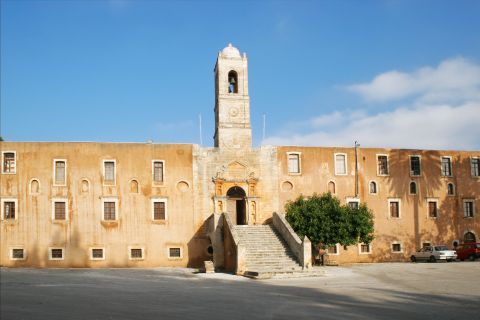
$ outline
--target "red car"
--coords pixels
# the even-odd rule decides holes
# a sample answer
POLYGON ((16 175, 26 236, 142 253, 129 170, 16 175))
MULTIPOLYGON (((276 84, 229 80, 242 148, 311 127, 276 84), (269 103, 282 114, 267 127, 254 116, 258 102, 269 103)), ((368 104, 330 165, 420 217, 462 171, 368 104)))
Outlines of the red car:
POLYGON ((466 259, 469 259, 470 261, 474 261, 475 259, 480 258, 480 243, 463 243, 456 247, 457 257, 459 259, 462 261, 466 259))

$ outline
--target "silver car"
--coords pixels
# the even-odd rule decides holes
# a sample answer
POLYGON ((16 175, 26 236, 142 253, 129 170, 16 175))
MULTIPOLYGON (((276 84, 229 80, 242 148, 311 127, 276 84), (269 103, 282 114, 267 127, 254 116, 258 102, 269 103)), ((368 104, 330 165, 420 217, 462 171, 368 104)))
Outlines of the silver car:
POLYGON ((417 262, 415 261, 423 260, 432 262, 436 262, 438 260, 454 261, 457 257, 457 253, 453 250, 449 250, 446 245, 438 245, 436 246, 426 246, 414 253, 410 258, 412 262, 417 262))

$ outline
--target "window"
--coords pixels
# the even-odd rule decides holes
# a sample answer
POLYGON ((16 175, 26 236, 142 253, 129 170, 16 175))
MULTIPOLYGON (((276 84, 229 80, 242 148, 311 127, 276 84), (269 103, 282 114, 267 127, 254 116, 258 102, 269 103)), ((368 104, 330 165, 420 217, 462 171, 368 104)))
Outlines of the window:
POLYGON ((159 199, 156 199, 152 200, 152 205, 153 213, 152 211, 153 220, 158 221, 162 221, 166 220, 166 199, 158 200, 159 199))
POLYGON ((130 183, 130 193, 137 193, 139 192, 139 188, 138 181, 136 180, 131 180, 130 183))
POLYGON ((176 258, 182 258, 182 252, 180 247, 169 247, 168 250, 168 257, 171 258, 175 259, 176 258))
POLYGON ((454 184, 452 183, 448 183, 447 186, 447 193, 449 196, 453 196, 455 195, 455 191, 454 184))
POLYGON ((416 195, 417 193, 417 186, 416 182, 412 182, 414 181, 410 182, 409 187, 409 194, 412 195, 416 195))
POLYGON ((129 255, 130 260, 143 260, 144 258, 144 249, 142 248, 135 247, 131 247, 129 250, 129 255))
POLYGON ((49 253, 49 260, 63 260, 64 258, 64 249, 62 248, 50 248, 49 253))
POLYGON ((30 182, 30 186, 29 193, 32 194, 39 194, 40 190, 40 185, 38 180, 36 179, 32 179, 30 182))
POLYGON ((352 208, 353 209, 357 209, 359 208, 359 204, 360 200, 356 198, 347 198, 346 200, 348 207, 352 208))
POLYGON ((467 243, 476 242, 476 238, 474 233, 472 232, 466 232, 464 235, 464 242, 467 243))
POLYGON ((13 220, 17 219, 16 210, 17 206, 17 202, 16 199, 2 199, 2 219, 5 220, 13 220))
POLYGON ((152 163, 153 179, 154 183, 163 183, 164 181, 164 161, 158 160, 153 160, 152 163))
POLYGON ((437 206, 437 201, 435 200, 427 200, 428 206, 428 217, 431 218, 436 218, 438 217, 437 206))
POLYGON ((441 160, 441 175, 444 176, 452 176, 452 170, 451 157, 442 157, 441 160))
POLYGON ((25 250, 22 248, 11 248, 10 257, 11 260, 25 260, 26 258, 25 250))
POLYGON ((327 250, 328 255, 339 255, 339 244, 336 244, 336 245, 328 247, 327 250))
POLYGON ((371 245, 369 244, 365 244, 361 243, 363 244, 359 244, 359 253, 362 254, 370 254, 371 252, 371 245))
POLYGON ((347 155, 345 154, 335 154, 335 174, 338 175, 347 175, 346 160, 347 155))
POLYGON ((328 190, 331 194, 335 194, 336 193, 335 182, 331 181, 328 184, 328 190))
POLYGON ((430 241, 426 241, 422 243, 422 248, 429 247, 431 246, 431 242, 430 241))
POLYGON ((377 155, 377 174, 382 176, 383 174, 384 176, 389 174, 388 165, 388 156, 386 155, 377 155))
POLYGON ((231 70, 228 74, 228 92, 231 93, 238 93, 238 79, 237 72, 233 70, 231 70))
POLYGON ((411 156, 410 159, 410 174, 413 176, 420 176, 421 174, 421 163, 420 156, 411 156))
POLYGON ((61 186, 66 185, 66 160, 60 159, 55 159, 54 162, 54 185, 58 185, 61 186))
POLYGON ((300 172, 300 154, 298 153, 287 153, 288 159, 288 173, 299 174, 300 172))
POLYGON ((103 206, 103 220, 116 220, 116 202, 112 201, 104 201, 103 206))
POLYGON ((369 193, 372 194, 377 194, 377 185, 375 181, 371 181, 369 185, 369 193))
POLYGON ((7 174, 15 174, 16 172, 16 152, 14 151, 4 151, 6 152, 2 152, 3 159, 2 164, 2 173, 7 174))
POLYGON ((465 199, 463 200, 464 210, 464 217, 467 218, 473 218, 474 216, 474 200, 472 199, 465 199))
POLYGON ((392 200, 388 200, 389 204, 389 216, 392 218, 400 218, 400 200, 396 199, 390 199, 392 200))
POLYGON ((474 177, 480 177, 480 158, 476 157, 472 157, 471 160, 471 176, 474 177))
POLYGON ((53 202, 53 219, 56 220, 66 220, 68 219, 67 210, 67 201, 65 200, 59 200, 55 199, 51 202, 53 202))
POLYGON ((402 247, 401 243, 392 243, 392 247, 391 245, 392 251, 394 253, 401 253, 402 251, 402 247))
POLYGON ((113 185, 115 184, 115 161, 113 160, 105 160, 103 161, 104 167, 104 184, 113 185))
POLYGON ((104 254, 104 248, 91 248, 91 257, 90 255, 91 260, 103 260, 105 259, 104 254))

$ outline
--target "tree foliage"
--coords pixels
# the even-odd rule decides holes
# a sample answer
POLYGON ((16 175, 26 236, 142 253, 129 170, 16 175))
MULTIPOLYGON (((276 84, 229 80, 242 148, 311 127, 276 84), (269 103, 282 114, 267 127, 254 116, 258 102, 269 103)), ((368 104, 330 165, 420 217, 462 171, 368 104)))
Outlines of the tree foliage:
POLYGON ((373 239, 374 228, 373 215, 366 205, 362 204, 357 208, 352 208, 346 205, 341 205, 339 199, 335 197, 330 193, 325 193, 321 195, 314 194, 310 197, 299 196, 295 201, 288 202, 286 206, 286 219, 297 233, 302 238, 306 235, 311 241, 313 245, 321 244, 324 246, 332 246, 338 243, 345 246, 360 243, 370 243, 373 239))

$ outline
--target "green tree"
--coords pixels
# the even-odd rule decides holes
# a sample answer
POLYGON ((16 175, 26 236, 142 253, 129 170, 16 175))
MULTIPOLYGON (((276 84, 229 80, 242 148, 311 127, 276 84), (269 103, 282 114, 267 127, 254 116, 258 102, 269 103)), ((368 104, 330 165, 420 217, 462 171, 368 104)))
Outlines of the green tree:
POLYGON ((321 244, 324 247, 332 246, 338 243, 345 246, 352 245, 358 243, 370 243, 373 239, 374 227, 373 214, 364 203, 357 208, 352 208, 346 205, 341 205, 339 199, 335 197, 330 193, 325 193, 321 195, 314 194, 310 197, 299 196, 295 201, 288 202, 286 206, 286 219, 297 233, 302 238, 306 235, 311 241, 314 246, 321 244))

